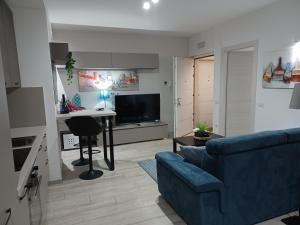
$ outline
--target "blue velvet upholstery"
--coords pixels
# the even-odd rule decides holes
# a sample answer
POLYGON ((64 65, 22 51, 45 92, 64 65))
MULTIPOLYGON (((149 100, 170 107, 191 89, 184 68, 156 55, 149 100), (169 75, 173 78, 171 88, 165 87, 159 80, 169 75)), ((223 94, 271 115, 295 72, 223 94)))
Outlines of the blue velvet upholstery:
POLYGON ((217 162, 214 157, 207 153, 206 147, 204 146, 200 147, 190 146, 182 146, 181 148, 181 152, 185 162, 188 162, 197 166, 198 167, 203 169, 209 173, 214 174, 215 174, 216 164, 217 162))
MULTIPOLYGON (((208 141, 206 157, 199 167, 187 162, 179 156, 173 153, 160 153, 156 155, 157 162, 158 182, 159 191, 181 217, 190 225, 251 225, 300 209, 300 128, 281 131, 263 132, 254 134, 208 141), (204 161, 209 161, 210 167, 213 163, 215 168, 209 172, 205 167, 204 161)), ((199 157, 203 160, 203 154, 199 157)))

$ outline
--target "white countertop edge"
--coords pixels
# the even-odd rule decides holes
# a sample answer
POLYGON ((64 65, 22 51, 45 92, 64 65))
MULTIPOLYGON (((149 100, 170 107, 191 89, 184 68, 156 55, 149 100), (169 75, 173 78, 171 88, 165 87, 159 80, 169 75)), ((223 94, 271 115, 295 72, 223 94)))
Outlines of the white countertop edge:
POLYGON ((76 116, 90 116, 94 117, 111 116, 116 116, 116 112, 115 112, 111 110, 107 110, 107 109, 102 111, 98 111, 90 109, 86 109, 86 110, 77 111, 75 112, 71 112, 67 114, 56 114, 56 116, 57 120, 62 119, 70 118, 76 116))
POLYGON ((31 127, 19 128, 11 129, 11 133, 12 137, 21 137, 32 136, 36 136, 35 140, 33 144, 30 152, 20 172, 17 188, 17 191, 18 197, 22 197, 22 194, 23 196, 25 190, 24 190, 31 172, 32 168, 34 165, 41 144, 45 133, 46 131, 46 127, 41 126, 43 127, 31 127))

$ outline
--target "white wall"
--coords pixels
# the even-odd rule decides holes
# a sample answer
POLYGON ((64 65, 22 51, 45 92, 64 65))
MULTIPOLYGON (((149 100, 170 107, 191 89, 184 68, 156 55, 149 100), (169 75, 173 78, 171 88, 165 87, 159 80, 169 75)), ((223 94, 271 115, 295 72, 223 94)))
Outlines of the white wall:
MULTIPOLYGON (((163 81, 172 81, 173 77, 173 56, 188 56, 188 38, 182 38, 162 36, 155 36, 139 34, 134 34, 110 32, 82 31, 59 30, 55 29, 53 32, 53 37, 54 41, 59 41, 68 42, 70 51, 82 51, 117 52, 142 53, 158 53, 160 66, 159 71, 144 71, 139 73, 140 77, 140 91, 136 92, 122 92, 122 94, 126 93, 130 94, 141 93, 161 93, 161 120, 167 122, 169 125, 169 132, 173 132, 173 96, 172 87, 164 86, 163 81)), ((94 106, 97 102, 97 93, 81 93, 83 105, 94 106)), ((74 80, 72 87, 66 87, 67 92, 74 93, 78 92, 78 84, 77 80, 74 80)))
POLYGON ((48 151, 50 174, 50 180, 61 180, 61 164, 60 155, 58 147, 58 143, 57 128, 55 114, 55 108, 53 86, 51 65, 48 38, 49 37, 47 25, 47 21, 45 9, 14 8, 13 8, 17 45, 21 77, 21 82, 23 87, 43 87, 44 91, 45 110, 46 112, 48 151))
POLYGON ((300 0, 283 0, 256 11, 249 14, 220 25, 200 34, 196 35, 190 39, 189 48, 189 52, 190 56, 199 55, 209 52, 215 52, 215 76, 214 109, 214 129, 219 132, 220 118, 220 103, 221 95, 220 91, 221 79, 221 52, 223 47, 228 47, 247 42, 257 40, 259 41, 258 54, 257 88, 256 93, 255 126, 255 131, 287 128, 300 126, 300 111, 289 110, 289 102, 292 94, 292 90, 274 89, 262 89, 262 78, 264 65, 263 62, 263 55, 267 52, 284 49, 293 45, 296 41, 300 41, 300 31, 299 27, 300 15, 300 0), (207 46, 203 49, 198 49, 196 44, 202 41, 206 41, 207 46))

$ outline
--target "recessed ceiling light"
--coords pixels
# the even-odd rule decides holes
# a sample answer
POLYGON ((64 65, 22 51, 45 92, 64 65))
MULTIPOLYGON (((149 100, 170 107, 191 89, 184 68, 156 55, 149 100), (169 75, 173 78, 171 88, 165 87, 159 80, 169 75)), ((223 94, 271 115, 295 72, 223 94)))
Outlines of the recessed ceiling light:
POLYGON ((156 4, 159 3, 159 0, 152 0, 152 3, 156 4))
POLYGON ((144 1, 143 8, 143 9, 148 10, 152 7, 151 6, 150 2, 146 1, 145 3, 144 1))

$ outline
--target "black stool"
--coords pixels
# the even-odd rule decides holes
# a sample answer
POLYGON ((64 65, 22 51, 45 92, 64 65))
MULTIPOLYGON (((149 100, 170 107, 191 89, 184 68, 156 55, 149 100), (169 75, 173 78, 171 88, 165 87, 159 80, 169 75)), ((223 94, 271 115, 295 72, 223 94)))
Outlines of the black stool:
MULTIPOLYGON (((80 155, 80 159, 76 160, 75 159, 72 163, 73 166, 84 166, 89 164, 89 160, 84 158, 83 153, 83 147, 82 140, 82 136, 79 136, 79 141, 80 155)), ((69 129, 72 133, 73 135, 78 136, 77 134, 77 130, 75 128, 74 124, 72 124, 72 120, 71 119, 67 119, 66 121, 65 119, 65 122, 69 129)))
MULTIPOLYGON (((94 170, 93 166, 92 153, 92 136, 96 136, 101 133, 102 129, 102 128, 98 122, 93 118, 88 116, 81 116, 79 117, 73 117, 67 120, 66 119, 66 123, 73 134, 80 137, 80 142, 81 140, 82 142, 81 137, 86 136, 88 139, 88 149, 89 157, 88 161, 89 167, 89 171, 86 171, 80 174, 79 177, 84 180, 90 180, 95 179, 102 176, 103 172, 99 170, 94 170)), ((84 160, 82 152, 82 143, 80 143, 80 160, 84 160)))

